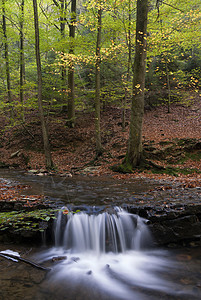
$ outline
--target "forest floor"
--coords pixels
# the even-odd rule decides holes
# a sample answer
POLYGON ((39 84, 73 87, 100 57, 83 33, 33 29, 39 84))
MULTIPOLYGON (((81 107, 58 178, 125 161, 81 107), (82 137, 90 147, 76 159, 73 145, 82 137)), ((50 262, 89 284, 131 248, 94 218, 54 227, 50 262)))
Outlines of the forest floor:
MULTIPOLYGON (((178 180, 192 187, 201 185, 201 104, 200 97, 198 96, 193 99, 186 99, 185 103, 176 103, 172 104, 170 113, 167 113, 167 106, 159 106, 145 112, 143 130, 143 143, 146 157, 159 167, 151 170, 142 170, 136 169, 130 174, 122 174, 113 172, 109 167, 121 163, 126 153, 129 133, 129 110, 126 112, 127 124, 125 131, 122 131, 121 124, 121 118, 122 112, 120 108, 108 106, 101 113, 102 143, 104 150, 104 154, 95 161, 95 145, 94 112, 78 112, 76 116, 76 124, 75 128, 71 129, 65 126, 67 116, 63 114, 48 115, 48 124, 53 161, 55 166, 55 172, 65 176, 71 176, 78 174, 82 174, 94 176, 109 175, 119 179, 141 178, 145 177, 157 179, 161 179, 178 180)), ((39 118, 36 111, 30 111, 25 123, 9 127, 3 115, 0 120, 0 166, 8 165, 13 167, 17 167, 28 170, 36 169, 40 175, 45 174, 45 163, 39 118)))

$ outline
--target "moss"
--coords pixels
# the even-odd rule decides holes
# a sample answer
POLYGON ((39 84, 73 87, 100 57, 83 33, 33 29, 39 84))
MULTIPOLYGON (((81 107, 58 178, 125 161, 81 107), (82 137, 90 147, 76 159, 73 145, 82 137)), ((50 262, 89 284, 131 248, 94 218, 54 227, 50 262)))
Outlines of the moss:
POLYGON ((129 163, 127 156, 126 155, 122 163, 123 164, 116 164, 110 167, 111 170, 115 172, 123 173, 124 174, 129 173, 133 173, 135 169, 136 170, 142 171, 146 170, 149 170, 153 168, 153 167, 161 169, 163 167, 156 165, 150 161, 149 161, 143 156, 140 161, 139 165, 138 165, 134 167, 129 163))
POLYGON ((183 146, 191 144, 195 144, 196 143, 196 139, 194 138, 184 138, 180 139, 176 138, 175 140, 176 144, 180 145, 178 146, 183 146))
POLYGON ((186 175, 196 173, 201 173, 201 171, 197 169, 193 168, 194 169, 186 168, 171 167, 167 167, 165 168, 160 170, 160 169, 153 168, 151 171, 153 174, 165 174, 174 176, 178 176, 180 174, 186 175))
POLYGON ((181 164, 190 159, 191 160, 196 161, 200 161, 201 159, 201 151, 199 150, 200 151, 186 152, 184 157, 179 160, 179 164, 180 162, 181 164))
POLYGON ((47 209, 48 210, 42 209, 44 210, 39 210, 31 211, 27 212, 27 211, 22 212, 14 211, 8 212, 4 212, 0 213, 0 231, 11 229, 15 231, 20 231, 25 229, 27 230, 34 231, 43 230, 46 228, 41 228, 41 222, 47 222, 51 219, 55 219, 55 214, 57 210, 47 209))
POLYGON ((160 140, 159 145, 164 146, 162 145, 167 145, 172 144, 172 141, 161 141, 160 140))
POLYGON ((123 163, 121 164, 116 164, 110 167, 111 170, 115 172, 126 174, 127 173, 133 173, 133 169, 131 165, 127 163, 123 163))

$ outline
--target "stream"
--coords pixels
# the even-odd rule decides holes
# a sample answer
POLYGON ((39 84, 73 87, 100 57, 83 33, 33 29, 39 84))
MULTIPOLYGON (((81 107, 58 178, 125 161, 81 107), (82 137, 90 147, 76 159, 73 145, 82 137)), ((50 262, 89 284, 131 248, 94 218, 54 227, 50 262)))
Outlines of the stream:
MULTIPOLYGON (((158 204, 170 197, 174 200, 176 194, 169 191, 158 193, 158 197, 151 192, 160 183, 149 180, 118 181, 108 177, 78 177, 68 178, 39 176, 29 175, 22 172, 5 170, 0 170, 0 177, 9 182, 18 182, 22 184, 30 185, 30 189, 22 192, 29 194, 42 194, 49 197, 58 206, 72 209, 81 208, 81 213, 64 215, 62 208, 55 222, 55 245, 49 246, 34 247, 12 244, 0 244, 0 251, 9 250, 20 253, 21 257, 29 259, 50 268, 49 272, 42 271, 20 262, 14 262, 0 257, 1 270, 0 275, 0 299, 14 299, 50 300, 65 299, 69 300, 80 299, 94 300, 98 298, 103 300, 112 299, 132 300, 177 299, 201 299, 201 248, 193 246, 169 249, 153 247, 152 238, 145 219, 130 214, 121 208, 124 204, 135 203, 141 205, 146 202, 156 200, 158 204)), ((180 199, 189 197, 182 192, 180 199)), ((192 193, 192 198, 197 195, 192 193)))

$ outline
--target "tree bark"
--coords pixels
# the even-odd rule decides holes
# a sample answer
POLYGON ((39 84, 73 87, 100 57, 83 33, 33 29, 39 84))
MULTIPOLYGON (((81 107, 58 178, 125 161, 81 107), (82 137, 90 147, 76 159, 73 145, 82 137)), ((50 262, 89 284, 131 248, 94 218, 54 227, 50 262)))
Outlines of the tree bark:
POLYGON ((53 168, 53 163, 51 158, 51 154, 49 142, 48 132, 46 126, 43 109, 42 102, 42 77, 41 66, 40 51, 39 34, 38 17, 37 0, 33 0, 34 16, 35 36, 35 43, 36 59, 37 67, 38 87, 38 104, 42 133, 44 146, 44 150, 46 161, 46 165, 47 169, 49 169, 53 168))
POLYGON ((170 113, 170 109, 171 97, 171 92, 170 83, 169 72, 168 67, 167 60, 165 57, 165 61, 166 75, 167 80, 168 94, 168 101, 167 105, 168 109, 168 113, 170 113))
MULTIPOLYGON (((4 41, 4 53, 6 65, 6 74, 7 88, 8 102, 11 103, 11 88, 10 71, 9 59, 8 44, 7 36, 6 19, 5 4, 5 0, 2 0, 2 25, 4 41)), ((13 112, 12 114, 13 109, 14 108, 10 107, 11 111, 11 119, 13 116, 13 112)))
POLYGON ((146 61, 147 27, 148 4, 148 0, 137 0, 137 9, 136 32, 136 44, 134 64, 133 75, 133 86, 132 105, 131 109, 130 130, 129 137, 127 154, 126 155, 125 162, 132 168, 133 168, 139 165, 142 159, 142 130, 144 111, 144 98, 145 76, 146 61))
POLYGON ((21 1, 20 10, 20 23, 19 21, 20 27, 20 100, 22 107, 21 112, 22 110, 22 119, 23 123, 25 121, 24 110, 24 91, 25 73, 25 68, 24 51, 24 0, 21 1))
POLYGON ((102 23, 101 25, 102 11, 101 4, 99 1, 98 16, 98 30, 97 34, 96 53, 95 73, 95 128, 96 148, 96 152, 97 156, 101 155, 102 153, 101 135, 100 122, 100 69, 101 59, 100 55, 101 39, 101 29, 102 23))
MULTIPOLYGON (((60 29, 62 42, 62 44, 65 38, 65 20, 64 13, 66 9, 65 0, 61 0, 61 8, 60 25, 60 29)), ((66 67, 62 65, 61 68, 61 75, 62 85, 62 89, 64 97, 63 97, 64 99, 62 100, 65 100, 66 81, 66 67)))
MULTIPOLYGON (((126 78, 127 84, 129 84, 131 75, 130 73, 131 73, 130 69, 131 69, 132 49, 131 40, 131 4, 131 0, 129 0, 128 7, 129 5, 128 10, 129 14, 128 19, 128 35, 127 39, 128 51, 128 56, 127 69, 127 73, 126 78)), ((129 88, 125 87, 125 95, 122 101, 122 128, 123 132, 125 130, 126 122, 126 106, 128 99, 128 89, 129 88)))
MULTIPOLYGON (((74 67, 73 62, 72 60, 68 68, 68 118, 67 125, 72 128, 75 126, 75 92, 74 73, 74 67)), ((76 12, 76 0, 71 0, 71 20, 69 26, 69 35, 70 43, 69 54, 74 54, 74 44, 75 32, 76 12)))

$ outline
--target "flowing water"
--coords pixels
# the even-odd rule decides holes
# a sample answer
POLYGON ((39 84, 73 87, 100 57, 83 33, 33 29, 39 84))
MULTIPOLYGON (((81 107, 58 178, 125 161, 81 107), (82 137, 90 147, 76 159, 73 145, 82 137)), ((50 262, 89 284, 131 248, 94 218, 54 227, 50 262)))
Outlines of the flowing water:
POLYGON ((37 260, 43 263, 49 263, 53 268, 49 275, 48 281, 50 286, 53 286, 61 294, 56 296, 53 291, 55 299, 74 299, 75 295, 80 299, 96 299, 97 297, 103 299, 140 299, 198 299, 196 293, 192 290, 183 287, 179 282, 175 283, 169 277, 180 266, 171 260, 167 251, 157 250, 150 250, 152 238, 146 224, 146 220, 136 215, 131 214, 118 207, 114 207, 113 211, 105 212, 97 214, 88 214, 84 212, 72 213, 66 214, 67 208, 65 207, 59 213, 55 225, 55 247, 41 253, 36 256, 37 260), (55 265, 49 262, 52 261, 56 261, 55 265))
MULTIPOLYGON (((63 299, 72 300, 84 299, 91 300, 100 299, 105 300, 112 299, 131 300, 184 299, 201 299, 201 275, 200 271, 201 265, 201 248, 173 251, 153 248, 152 238, 147 225, 147 221, 139 216, 130 214, 119 206, 113 205, 103 205, 106 199, 111 197, 117 204, 123 200, 130 201, 139 196, 150 187, 146 183, 139 186, 139 182, 132 185, 131 191, 128 186, 115 185, 114 181, 107 180, 103 181, 85 180, 76 181, 68 180, 68 193, 63 196, 65 182, 54 179, 53 191, 50 192, 49 179, 41 179, 31 176, 22 183, 31 184, 35 182, 35 189, 47 191, 55 200, 58 196, 58 205, 65 205, 58 214, 54 227, 55 245, 41 249, 30 250, 30 254, 24 251, 24 255, 30 259, 52 269, 48 273, 23 264, 0 259, 1 270, 0 275, 0 299, 13 300, 19 299, 44 300, 58 300, 63 299), (81 210, 74 213, 68 211, 82 203, 81 210), (88 203, 84 200, 88 191, 94 193, 89 195, 88 203), (41 185, 41 181, 45 181, 46 186, 41 185), (78 198, 73 203, 73 195, 78 198), (83 193, 78 194, 82 189, 83 193), (53 194, 56 189, 56 195, 53 194), (133 197, 133 188, 135 192, 133 197)), ((16 252, 19 246, 13 244, 12 249, 16 252)), ((1 251, 9 248, 5 245, 1 246, 1 251)), ((24 175, 18 175, 18 179, 23 178, 24 175)))

